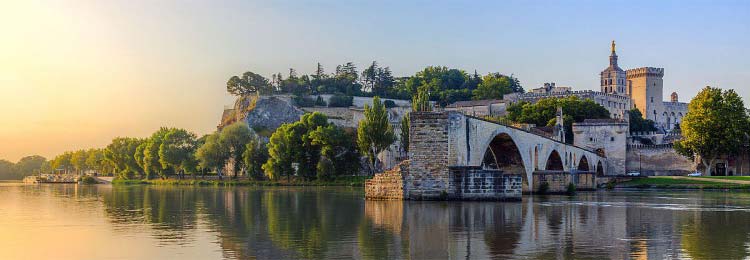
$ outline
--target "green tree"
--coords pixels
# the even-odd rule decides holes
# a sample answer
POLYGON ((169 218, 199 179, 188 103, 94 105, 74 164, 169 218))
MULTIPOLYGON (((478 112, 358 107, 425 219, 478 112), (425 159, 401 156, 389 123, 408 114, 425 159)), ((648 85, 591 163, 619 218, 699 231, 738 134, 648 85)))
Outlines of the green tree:
POLYGON ((328 119, 324 114, 317 112, 302 115, 299 121, 292 123, 284 124, 273 133, 268 144, 268 150, 269 158, 262 168, 271 180, 275 180, 285 176, 289 179, 295 172, 293 164, 297 165, 297 169, 296 174, 310 181, 316 177, 316 167, 321 155, 321 146, 313 142, 313 138, 309 135, 319 127, 323 127, 328 126, 328 119))
POLYGON ((53 169, 53 171, 57 172, 59 170, 64 171, 62 172, 67 173, 72 167, 71 160, 72 156, 72 152, 64 152, 64 153, 57 156, 53 159, 51 165, 53 169))
POLYGON ((223 148, 227 150, 228 158, 229 162, 233 165, 234 178, 237 178, 238 174, 244 167, 243 154, 246 148, 246 144, 255 138, 255 136, 246 123, 242 122, 238 122, 223 128, 220 133, 219 140, 223 148))
POLYGON ((139 146, 135 154, 143 154, 135 157, 141 157, 140 164, 143 169, 144 173, 146 179, 151 179, 158 175, 162 178, 166 178, 167 174, 171 169, 164 169, 160 161, 159 150, 166 135, 170 132, 174 130, 174 128, 161 127, 160 129, 155 132, 139 146))
POLYGON ((104 158, 111 163, 118 174, 118 177, 124 179, 131 179, 140 174, 143 170, 137 163, 134 156, 137 147, 143 143, 144 139, 121 137, 116 137, 105 149, 104 154, 104 158))
POLYGON ((86 161, 88 157, 86 150, 78 150, 74 152, 73 153, 71 159, 71 163, 74 169, 76 170, 77 174, 83 174, 83 172, 87 170, 86 161))
POLYGON ((630 131, 631 133, 638 132, 645 132, 656 131, 657 129, 653 120, 648 119, 644 119, 644 118, 641 112, 638 108, 633 108, 635 109, 630 110, 629 117, 630 131))
POLYGON ((321 157, 316 166, 316 174, 318 179, 329 179, 336 176, 352 175, 358 172, 360 167, 359 158, 355 144, 355 136, 346 132, 344 129, 332 124, 325 126, 320 126, 309 134, 313 144, 319 146, 321 150, 321 157))
POLYGON ((481 81, 478 85, 476 89, 473 90, 472 95, 472 99, 476 100, 491 99, 502 99, 505 94, 512 93, 513 89, 511 87, 512 78, 503 75, 498 73, 491 73, 484 76, 481 81))
POLYGON ((17 175, 21 178, 31 175, 40 173, 41 167, 47 161, 44 157, 37 155, 33 155, 31 156, 26 156, 21 158, 15 165, 15 170, 17 175))
POLYGON ((360 152, 367 156, 370 167, 370 171, 374 174, 377 170, 377 155, 389 147, 394 142, 395 138, 394 132, 389 120, 387 111, 378 96, 373 99, 372 107, 366 104, 364 108, 364 117, 359 123, 357 134, 357 142, 360 152))
POLYGON ((419 112, 425 112, 432 111, 432 106, 430 105, 429 96, 428 90, 425 88, 420 88, 420 89, 417 93, 413 98, 412 103, 412 111, 419 112))
POLYGON ((199 163, 199 165, 204 171, 207 169, 216 171, 220 179, 223 177, 222 169, 228 159, 229 155, 227 150, 222 144, 219 140, 219 133, 215 133, 206 136, 204 144, 199 147, 196 151, 195 156, 199 163))
POLYGON ((89 169, 95 170, 97 173, 101 174, 106 172, 107 168, 104 158, 103 149, 90 149, 87 153, 87 157, 85 161, 86 167, 89 169))
POLYGON ((159 161, 162 166, 162 169, 173 168, 180 178, 183 178, 186 173, 194 174, 197 163, 194 156, 197 144, 196 135, 183 129, 171 129, 165 136, 159 148, 159 161))
POLYGON ((0 159, 0 180, 6 180, 17 179, 20 177, 16 175, 15 167, 15 164, 9 161, 2 159, 0 159))
POLYGON ((258 74, 249 71, 244 73, 241 77, 234 76, 229 79, 227 83, 227 91, 231 94, 239 96, 247 95, 255 93, 269 93, 270 87, 268 80, 262 76, 258 74))
POLYGON ((525 102, 519 102, 509 106, 507 112, 505 119, 515 122, 533 124, 540 126, 554 126, 557 107, 562 107, 563 113, 563 123, 565 130, 567 143, 573 143, 572 123, 577 122, 582 122, 586 119, 606 119, 610 118, 608 110, 600 105, 589 99, 581 99, 574 96, 563 98, 547 98, 539 100, 537 103, 533 104, 525 102))
POLYGON ((257 138, 252 138, 246 145, 243 155, 242 154, 244 165, 249 176, 250 177, 256 180, 261 180, 264 176, 262 166, 268 159, 268 151, 266 146, 257 138))
POLYGON ((400 124, 400 143, 403 150, 407 155, 409 151, 410 134, 409 136, 410 122, 409 114, 408 113, 403 116, 401 121, 400 124))
POLYGON ((689 104, 688 111, 681 124, 682 139, 675 143, 675 150, 679 153, 690 158, 699 156, 707 174, 711 175, 713 166, 717 158, 724 155, 736 155, 747 139, 750 125, 743 101, 734 90, 723 90, 706 86, 689 104))

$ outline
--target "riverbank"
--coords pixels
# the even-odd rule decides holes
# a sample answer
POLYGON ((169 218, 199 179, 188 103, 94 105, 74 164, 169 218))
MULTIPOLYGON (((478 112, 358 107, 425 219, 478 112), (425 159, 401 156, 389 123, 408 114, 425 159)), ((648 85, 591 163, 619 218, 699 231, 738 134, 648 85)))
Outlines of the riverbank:
POLYGON ((666 189, 689 189, 732 190, 750 190, 750 176, 718 176, 696 177, 674 176, 654 176, 656 177, 637 178, 630 181, 615 184, 614 188, 643 188, 666 189))
POLYGON ((127 180, 117 179, 112 181, 112 185, 189 185, 212 186, 339 186, 364 187, 365 181, 371 176, 348 176, 344 177, 338 177, 325 181, 318 180, 314 181, 307 181, 299 179, 272 181, 261 181, 246 179, 236 179, 226 178, 222 180, 189 179, 191 178, 181 179, 163 179, 141 180, 127 180))

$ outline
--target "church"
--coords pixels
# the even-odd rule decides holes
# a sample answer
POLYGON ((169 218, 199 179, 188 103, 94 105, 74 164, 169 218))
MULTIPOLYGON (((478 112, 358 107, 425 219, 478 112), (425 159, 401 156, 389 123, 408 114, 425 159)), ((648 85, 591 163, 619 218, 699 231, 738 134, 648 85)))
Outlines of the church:
POLYGON ((612 118, 627 120, 631 109, 635 108, 639 109, 646 119, 653 120, 658 128, 665 133, 672 131, 687 113, 687 103, 680 102, 676 92, 671 94, 668 101, 664 101, 663 85, 664 68, 644 67, 624 70, 618 66, 618 59, 615 42, 612 41, 609 59, 609 66, 600 73, 600 91, 585 90, 581 91, 574 91, 567 87, 556 87, 554 83, 545 83, 543 87, 531 90, 527 93, 519 93, 507 95, 506 100, 512 102, 520 101, 535 102, 542 98, 575 96, 590 99, 603 106, 610 112, 612 118))

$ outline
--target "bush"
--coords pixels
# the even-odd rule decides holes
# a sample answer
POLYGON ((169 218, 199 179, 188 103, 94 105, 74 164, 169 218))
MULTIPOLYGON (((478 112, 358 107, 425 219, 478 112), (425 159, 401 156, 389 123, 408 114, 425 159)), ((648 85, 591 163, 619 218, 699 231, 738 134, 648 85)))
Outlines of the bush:
POLYGON ((615 183, 613 182, 609 182, 605 184, 607 185, 605 186, 607 190, 611 190, 614 189, 615 185, 615 183))
POLYGON ((293 96, 292 98, 295 104, 300 107, 313 107, 315 104, 316 103, 312 98, 308 97, 297 96, 293 96))
POLYGON ((315 101, 315 106, 325 106, 327 105, 325 101, 321 96, 317 96, 317 99, 315 101))
POLYGON ((395 102, 391 100, 385 100, 383 103, 386 108, 392 108, 397 106, 395 102))
POLYGON ((539 187, 537 193, 541 195, 542 195, 546 194, 549 190, 549 183, 545 182, 542 182, 539 187))
POLYGON ((331 107, 349 107, 353 105, 353 98, 352 96, 340 95, 334 95, 329 99, 329 103, 328 106, 331 107))
POLYGON ((98 184, 98 182, 94 177, 90 176, 82 176, 80 180, 82 184, 98 184))
POLYGON ((576 187, 575 184, 571 183, 570 182, 568 186, 567 187, 567 191, 565 192, 569 195, 575 195, 576 191, 576 187))

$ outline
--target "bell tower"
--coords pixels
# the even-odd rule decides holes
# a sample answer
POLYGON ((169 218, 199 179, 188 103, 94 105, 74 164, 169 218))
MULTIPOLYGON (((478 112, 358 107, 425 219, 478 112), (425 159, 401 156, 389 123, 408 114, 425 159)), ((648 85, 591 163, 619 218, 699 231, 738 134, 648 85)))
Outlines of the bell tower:
POLYGON ((615 41, 612 41, 611 46, 611 53, 609 57, 609 66, 605 70, 600 73, 600 80, 601 92, 613 94, 626 95, 628 94, 626 90, 626 75, 625 71, 621 69, 618 65, 618 57, 616 54, 616 46, 615 41))

